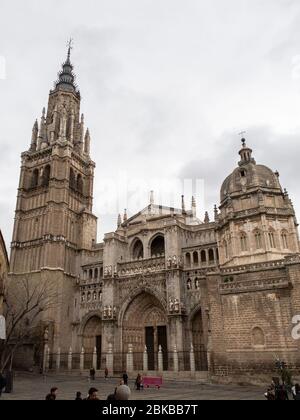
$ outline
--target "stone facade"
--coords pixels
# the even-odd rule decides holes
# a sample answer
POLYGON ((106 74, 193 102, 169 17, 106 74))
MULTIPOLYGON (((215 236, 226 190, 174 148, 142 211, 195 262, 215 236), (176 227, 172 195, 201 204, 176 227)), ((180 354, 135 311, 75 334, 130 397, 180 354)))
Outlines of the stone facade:
POLYGON ((163 370, 182 369, 208 370, 216 376, 268 368, 274 364, 277 355, 296 367, 299 363, 299 344, 291 338, 292 317, 300 312, 300 261, 297 223, 292 203, 287 192, 281 189, 279 175, 263 165, 257 165, 244 140, 239 165, 225 181, 221 189, 220 209, 215 208, 215 221, 210 221, 207 213, 203 223, 196 216, 196 203, 194 198, 191 210, 186 210, 184 201, 181 209, 170 208, 155 204, 152 193, 149 205, 132 217, 119 217, 116 232, 105 234, 104 243, 96 244, 97 219, 93 213, 93 178, 95 165, 90 156, 90 135, 88 129, 84 136, 84 117, 80 115, 80 94, 74 82, 73 68, 69 53, 54 90, 50 92, 47 112, 43 110, 41 122, 34 124, 30 149, 23 154, 12 246, 10 283, 16 285, 21 276, 28 275, 33 283, 49 278, 55 281, 63 299, 56 311, 44 314, 42 320, 49 331, 49 351, 54 354, 68 353, 70 348, 76 353, 97 356, 97 368, 103 368, 108 355, 115 358, 115 371, 124 369, 124 355, 138 364, 143 362, 143 355, 147 347, 149 370, 157 370, 159 364, 163 363, 163 370))
POLYGON ((9 262, 6 248, 4 240, 1 231, 0 232, 0 315, 4 314, 3 313, 3 309, 4 289, 4 285, 9 269, 9 262))

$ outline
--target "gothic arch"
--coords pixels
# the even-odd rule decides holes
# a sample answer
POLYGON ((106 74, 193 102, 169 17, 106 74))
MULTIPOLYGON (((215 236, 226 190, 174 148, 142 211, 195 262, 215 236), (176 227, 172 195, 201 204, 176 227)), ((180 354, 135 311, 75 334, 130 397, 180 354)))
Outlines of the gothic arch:
POLYGON ((130 295, 126 297, 123 301, 120 306, 120 310, 118 320, 118 326, 121 327, 123 322, 124 316, 128 308, 134 299, 143 294, 147 294, 151 295, 158 300, 160 304, 166 313, 167 313, 167 304, 165 299, 157 292, 150 288, 146 286, 147 287, 139 287, 131 291, 130 295))
POLYGON ((95 317, 99 318, 100 321, 102 321, 102 316, 100 311, 91 311, 83 317, 80 325, 79 332, 79 336, 82 336, 85 328, 90 319, 95 317))
POLYGON ((130 254, 132 258, 132 259, 137 260, 141 258, 144 258, 144 247, 143 243, 140 238, 136 237, 132 242, 130 249, 130 254))
POLYGON ((163 233, 157 233, 151 238, 149 242, 149 246, 151 257, 153 257, 157 255, 160 255, 165 254, 165 237, 163 233))

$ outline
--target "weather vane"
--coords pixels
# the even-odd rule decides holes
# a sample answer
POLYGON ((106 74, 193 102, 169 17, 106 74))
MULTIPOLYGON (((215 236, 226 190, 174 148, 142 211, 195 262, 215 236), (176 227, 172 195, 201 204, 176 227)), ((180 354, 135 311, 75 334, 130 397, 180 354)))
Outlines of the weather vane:
POLYGON ((67 44, 68 50, 68 58, 70 59, 71 50, 73 49, 73 40, 74 39, 70 38, 67 44))
POLYGON ((244 146, 246 142, 244 136, 246 133, 246 131, 241 131, 239 134, 240 137, 241 135, 242 139, 243 140, 241 140, 244 146))

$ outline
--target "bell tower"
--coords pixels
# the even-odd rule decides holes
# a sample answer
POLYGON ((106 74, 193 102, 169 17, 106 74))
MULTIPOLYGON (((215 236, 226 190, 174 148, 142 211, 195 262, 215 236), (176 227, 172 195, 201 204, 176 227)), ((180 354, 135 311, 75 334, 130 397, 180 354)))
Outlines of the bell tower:
POLYGON ((63 347, 62 331, 66 328, 70 329, 73 305, 73 291, 80 264, 77 260, 85 250, 91 250, 96 241, 97 227, 97 219, 93 214, 93 182, 95 165, 90 156, 90 132, 84 128, 84 116, 80 114, 81 95, 76 84, 71 59, 71 43, 68 49, 67 56, 49 97, 47 110, 43 109, 41 119, 34 123, 29 150, 21 155, 21 169, 11 250, 11 281, 27 276, 33 281, 44 279, 51 279, 56 283, 62 297, 59 309, 52 314, 48 314, 45 321, 53 324, 52 346, 63 347))

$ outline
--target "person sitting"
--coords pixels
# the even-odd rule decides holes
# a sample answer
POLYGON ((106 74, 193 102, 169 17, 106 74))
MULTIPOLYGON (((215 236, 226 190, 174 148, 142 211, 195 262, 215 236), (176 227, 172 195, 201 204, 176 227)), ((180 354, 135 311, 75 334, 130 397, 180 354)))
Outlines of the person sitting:
POLYGON ((57 396, 57 394, 58 388, 54 387, 52 388, 51 388, 50 392, 46 397, 45 399, 48 400, 56 400, 57 396))

